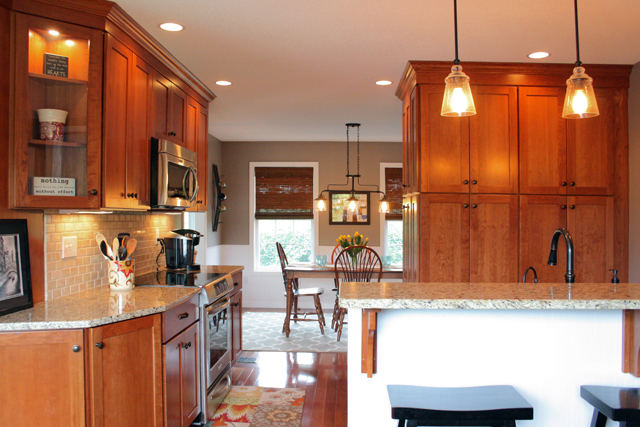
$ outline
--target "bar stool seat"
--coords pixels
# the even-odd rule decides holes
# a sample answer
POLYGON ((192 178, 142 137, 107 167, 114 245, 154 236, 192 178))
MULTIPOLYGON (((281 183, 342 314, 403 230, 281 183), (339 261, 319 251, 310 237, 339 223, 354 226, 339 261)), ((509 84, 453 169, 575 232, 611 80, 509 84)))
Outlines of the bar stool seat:
POLYGON ((619 421, 621 427, 625 427, 640 426, 640 389, 636 388, 627 388, 607 386, 600 386, 586 385, 580 387, 580 393, 581 397, 594 407, 594 410, 591 423, 591 427, 604 427, 608 419, 615 421, 619 421))
POLYGON ((399 385, 387 385, 392 412, 392 418, 399 420, 398 427, 430 426, 464 426, 515 427, 516 420, 533 420, 533 407, 511 386, 506 385, 453 388, 445 388, 399 385))

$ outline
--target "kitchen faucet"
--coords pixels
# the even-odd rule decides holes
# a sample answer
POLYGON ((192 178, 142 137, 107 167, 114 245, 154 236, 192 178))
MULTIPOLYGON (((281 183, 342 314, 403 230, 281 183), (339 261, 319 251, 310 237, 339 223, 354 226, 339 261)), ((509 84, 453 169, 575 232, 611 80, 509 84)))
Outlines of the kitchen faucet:
POLYGON ((573 248, 573 243, 571 235, 567 229, 563 228, 559 228, 554 233, 552 238, 550 255, 549 253, 548 265, 554 266, 557 265, 557 246, 560 235, 563 236, 566 244, 567 258, 567 270, 565 276, 565 283, 575 283, 575 277, 573 263, 574 265, 573 248))

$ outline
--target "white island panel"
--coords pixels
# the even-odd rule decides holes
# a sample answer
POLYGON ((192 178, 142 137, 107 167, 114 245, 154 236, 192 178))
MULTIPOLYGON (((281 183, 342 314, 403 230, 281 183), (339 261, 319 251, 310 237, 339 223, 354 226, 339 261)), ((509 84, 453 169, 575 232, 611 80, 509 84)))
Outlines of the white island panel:
MULTIPOLYGON (((517 422, 520 427, 589 427, 593 408, 580 398, 579 387, 586 384, 640 387, 640 379, 622 372, 622 310, 419 310, 385 309, 378 314, 377 373, 370 378, 360 372, 361 360, 361 343, 359 339, 349 339, 348 356, 349 373, 348 410, 349 426, 398 426, 392 418, 385 385, 396 384, 453 387, 508 384, 513 386, 534 406, 534 420, 517 422)), ((349 308, 350 331, 361 331, 361 309, 349 308)))

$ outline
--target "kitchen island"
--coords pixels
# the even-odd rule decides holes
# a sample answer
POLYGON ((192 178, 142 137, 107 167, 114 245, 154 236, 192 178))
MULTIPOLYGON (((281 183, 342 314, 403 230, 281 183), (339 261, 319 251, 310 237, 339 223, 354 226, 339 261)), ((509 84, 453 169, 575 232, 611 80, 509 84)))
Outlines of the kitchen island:
POLYGON ((391 419, 386 387, 390 384, 454 387, 509 384, 514 386, 534 407, 534 420, 517 423, 522 426, 543 426, 554 425, 585 427, 589 425, 593 408, 579 397, 579 386, 587 384, 640 387, 640 379, 627 372, 637 372, 638 339, 636 314, 640 308, 640 284, 541 283, 528 285, 508 283, 383 283, 342 283, 340 290, 340 305, 349 309, 350 331, 362 330, 362 340, 351 338, 348 349, 349 425, 395 426, 398 422, 391 419))

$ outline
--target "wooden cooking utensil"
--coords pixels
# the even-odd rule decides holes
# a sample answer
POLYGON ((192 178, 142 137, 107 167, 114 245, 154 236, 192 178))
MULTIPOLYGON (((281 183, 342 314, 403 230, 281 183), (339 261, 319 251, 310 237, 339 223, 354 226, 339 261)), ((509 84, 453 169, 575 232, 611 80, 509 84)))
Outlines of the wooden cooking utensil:
POLYGON ((113 252, 107 242, 106 238, 100 233, 99 232, 96 236, 96 241, 100 247, 102 252, 102 248, 101 246, 103 242, 105 246, 105 251, 106 255, 110 260, 114 260, 113 252))
POLYGON ((119 255, 119 241, 117 237, 113 239, 113 253, 115 254, 116 260, 120 260, 119 255))
POLYGON ((137 245, 137 241, 135 238, 131 238, 127 240, 126 253, 127 251, 126 259, 129 259, 133 253, 137 245))

